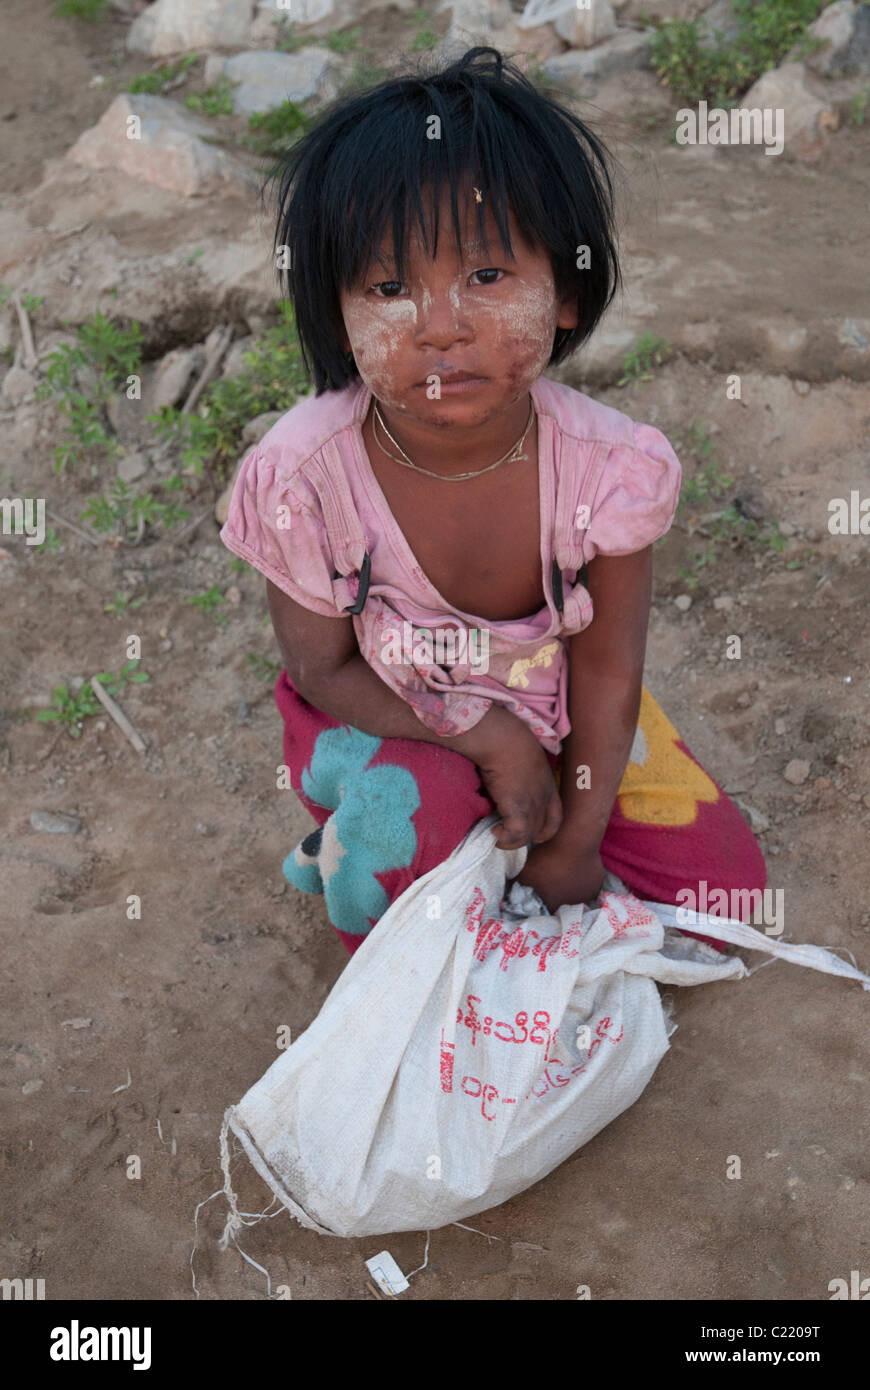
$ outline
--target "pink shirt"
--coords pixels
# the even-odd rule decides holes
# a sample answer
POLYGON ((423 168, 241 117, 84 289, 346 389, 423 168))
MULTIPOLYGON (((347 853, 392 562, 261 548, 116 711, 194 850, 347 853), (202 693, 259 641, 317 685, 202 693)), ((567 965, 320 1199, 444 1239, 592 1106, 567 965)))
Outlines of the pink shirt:
POLYGON ((242 462, 220 538, 229 549, 255 566, 296 602, 322 615, 340 617, 357 598, 363 547, 370 557, 369 587, 361 613, 352 617, 360 651, 379 676, 411 705, 424 726, 445 737, 471 729, 497 700, 527 722, 546 751, 558 753, 569 726, 565 637, 588 626, 593 617, 592 599, 577 577, 582 565, 597 554, 622 555, 643 549, 670 529, 679 497, 681 466, 664 434, 569 387, 542 377, 530 389, 537 415, 542 574, 546 605, 529 617, 497 622, 462 612, 446 601, 427 579, 396 522, 369 462, 360 431, 372 398, 364 382, 304 399, 282 416, 242 462), (554 555, 562 578, 562 612, 554 588, 554 555))

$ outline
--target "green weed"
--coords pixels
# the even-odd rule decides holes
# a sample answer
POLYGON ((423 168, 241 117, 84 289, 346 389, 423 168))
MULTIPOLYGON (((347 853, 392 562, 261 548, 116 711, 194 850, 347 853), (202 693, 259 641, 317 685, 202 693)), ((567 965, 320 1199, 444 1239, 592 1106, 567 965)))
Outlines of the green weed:
POLYGON ((176 65, 162 66, 154 71, 137 75, 131 78, 122 90, 132 94, 140 93, 161 95, 166 87, 198 61, 199 55, 193 54, 184 56, 176 65))
MULTIPOLYGON (((105 712, 93 690, 89 681, 84 681, 79 691, 74 695, 65 682, 60 683, 54 688, 52 706, 48 709, 40 711, 35 716, 37 722, 58 722, 66 726, 71 737, 80 737, 84 719, 105 712)), ((128 684, 137 684, 151 679, 146 672, 137 670, 138 661, 132 660, 125 663, 118 677, 114 677, 109 673, 99 673, 93 679, 101 684, 110 696, 115 697, 128 684)))
POLYGON ((57 0, 54 6, 54 12, 57 17, 70 18, 80 18, 90 22, 95 22, 104 17, 108 4, 108 0, 57 0))
POLYGON ((251 352, 245 354, 245 367, 237 376, 213 382, 204 393, 199 414, 184 414, 176 407, 165 407, 147 419, 156 425, 158 435, 180 450, 183 467, 201 477, 206 461, 215 466, 221 479, 229 462, 238 455, 241 432, 250 420, 267 411, 289 410, 306 388, 308 381, 301 362, 292 307, 287 300, 279 303, 279 322, 268 331, 251 352))
POLYGON ((210 589, 199 595, 188 597, 187 602, 211 614, 216 622, 222 627, 226 626, 229 620, 225 613, 221 611, 222 606, 227 602, 217 586, 212 586, 210 589))
POLYGON ((189 93, 185 100, 186 106, 192 111, 213 117, 233 114, 234 107, 232 94, 234 85, 222 74, 213 86, 202 93, 189 93))
POLYGON ((653 378, 652 367, 660 365, 670 355, 672 350, 664 339, 655 337, 648 333, 644 333, 636 341, 632 348, 625 353, 623 364, 623 375, 617 384, 620 388, 633 381, 647 381, 653 378))
POLYGON ((67 432, 62 442, 54 451, 56 473, 79 462, 83 453, 102 448, 112 457, 120 451, 117 442, 109 430, 105 407, 110 398, 127 383, 127 377, 141 373, 141 325, 136 323, 124 328, 97 311, 94 316, 76 329, 77 345, 62 344, 46 357, 45 379, 36 390, 35 398, 40 401, 53 395, 58 398, 59 409, 67 416, 67 432), (79 390, 79 373, 89 371, 95 375, 96 400, 79 390))
POLYGON ((167 529, 190 516, 190 512, 173 501, 166 503, 158 502, 150 492, 143 496, 137 495, 123 479, 115 478, 112 484, 108 496, 93 497, 80 515, 81 519, 90 521, 96 531, 103 533, 114 532, 116 538, 122 542, 140 541, 148 524, 153 526, 160 523, 167 529))
POLYGON ((702 100, 719 107, 729 108, 764 73, 773 68, 798 44, 801 58, 821 45, 806 33, 807 26, 821 13, 825 0, 732 0, 732 9, 738 24, 737 36, 729 40, 717 33, 712 44, 703 43, 695 22, 684 20, 653 21, 657 29, 651 48, 651 65, 679 103, 693 105, 702 100))
POLYGON ((282 662, 256 653, 247 652, 246 659, 251 667, 253 675, 258 679, 264 681, 276 681, 282 662))

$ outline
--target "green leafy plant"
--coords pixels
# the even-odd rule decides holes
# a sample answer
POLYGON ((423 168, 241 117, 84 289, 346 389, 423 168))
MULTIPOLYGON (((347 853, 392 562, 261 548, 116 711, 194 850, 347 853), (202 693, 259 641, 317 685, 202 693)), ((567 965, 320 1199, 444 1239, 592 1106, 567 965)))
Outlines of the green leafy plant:
POLYGON ((224 612, 220 611, 226 600, 216 585, 199 595, 188 597, 187 602, 211 614, 215 621, 221 626, 226 626, 229 620, 224 612))
POLYGON ((289 410, 309 383, 302 364, 292 307, 287 300, 279 303, 279 319, 244 357, 245 366, 236 376, 213 382, 205 391, 198 413, 183 414, 177 407, 164 407, 147 419, 156 425, 157 435, 180 450, 183 467, 201 477, 206 463, 213 465, 222 481, 229 462, 238 456, 242 431, 250 420, 268 411, 289 410))
POLYGON ((325 43, 330 50, 339 53, 351 52, 359 46, 359 39, 363 31, 361 25, 348 30, 338 31, 330 31, 326 38, 325 43))
MULTIPOLYGON (((680 451, 692 456, 698 466, 690 477, 684 475, 676 514, 692 536, 699 533, 704 539, 704 544, 690 552, 688 564, 680 566, 678 571, 689 590, 697 587, 701 571, 716 563, 723 546, 733 549, 748 541, 756 542, 778 556, 788 546, 788 538, 783 535, 777 522, 761 523, 742 514, 735 501, 726 501, 727 494, 736 480, 722 471, 713 451, 710 433, 703 423, 694 421, 689 428, 685 446, 680 445, 680 451)), ((800 564, 799 560, 787 566, 793 568, 800 564)))
POLYGON ((95 22, 104 17, 109 0, 56 0, 54 7, 54 12, 57 17, 68 18, 80 18, 90 22, 95 22))
MULTIPOLYGON (((94 693, 90 681, 84 681, 77 693, 73 694, 67 683, 62 682, 54 687, 51 707, 38 712, 35 717, 37 722, 58 722, 64 724, 72 737, 80 737, 84 719, 103 712, 103 707, 94 693)), ((138 661, 132 660, 124 664, 117 678, 108 673, 99 673, 93 679, 101 684, 110 696, 115 697, 128 683, 135 684, 149 680, 150 676, 146 672, 137 670, 138 661)))
POLYGON ((43 542, 33 547, 35 553, 56 553, 64 549, 55 528, 48 527, 45 538, 43 542))
POLYGON ((214 117, 233 114, 234 107, 233 98, 233 84, 222 74, 213 86, 207 89, 202 93, 189 93, 184 101, 187 108, 195 112, 214 117))
POLYGON ((268 111, 251 113, 248 122, 248 134, 241 142, 262 156, 271 155, 279 156, 294 144, 311 126, 312 118, 295 103, 286 99, 278 106, 268 111))
POLYGON ((620 388, 633 381, 644 381, 653 379, 652 367, 660 365, 671 353, 671 349, 665 340, 645 332, 636 341, 632 348, 625 353, 623 364, 623 375, 617 384, 620 388))
POLYGON ((849 110, 850 117, 853 123, 857 125, 863 125, 867 106, 870 101, 870 87, 860 92, 854 96, 850 105, 849 110))
POLYGON ((432 49, 440 42, 439 36, 430 30, 422 29, 416 33, 410 47, 412 51, 432 49))
POLYGON ((108 613, 111 612, 119 616, 129 609, 135 609, 142 605, 145 601, 144 596, 137 599, 126 598, 120 588, 116 593, 115 599, 104 605, 104 611, 108 613))
POLYGON ((142 327, 137 321, 124 328, 97 311, 94 316, 76 329, 76 345, 62 344, 47 355, 45 377, 35 393, 37 401, 55 395, 59 408, 67 417, 67 431, 62 443, 54 450, 55 470, 59 474, 67 465, 79 462, 84 453, 101 447, 114 456, 120 449, 108 426, 107 402, 126 382, 128 377, 141 373, 142 327), (92 376, 95 398, 80 389, 80 373, 92 376))
POLYGON ((731 8, 737 21, 737 33, 730 40, 717 32, 712 43, 704 43, 695 22, 680 19, 653 21, 657 30, 650 49, 651 66, 679 102, 693 106, 703 99, 715 106, 729 108, 764 73, 774 67, 795 47, 795 57, 803 58, 820 47, 820 42, 805 34, 807 27, 823 9, 825 0, 732 0, 731 8))
POLYGON ((162 66, 151 72, 140 74, 130 78, 122 90, 132 94, 142 93, 160 95, 171 84, 197 62, 199 54, 187 55, 174 65, 162 66))
POLYGON ((97 532, 113 532, 120 542, 140 542, 147 524, 154 526, 160 523, 166 530, 188 517, 190 513, 175 501, 164 503, 157 501, 150 492, 142 496, 135 493, 123 479, 117 477, 112 484, 108 496, 93 497, 80 515, 82 520, 89 520, 97 532))
POLYGON ((281 669, 281 662, 277 660, 256 653, 248 652, 245 657, 252 670, 253 675, 258 679, 264 681, 275 681, 281 669))

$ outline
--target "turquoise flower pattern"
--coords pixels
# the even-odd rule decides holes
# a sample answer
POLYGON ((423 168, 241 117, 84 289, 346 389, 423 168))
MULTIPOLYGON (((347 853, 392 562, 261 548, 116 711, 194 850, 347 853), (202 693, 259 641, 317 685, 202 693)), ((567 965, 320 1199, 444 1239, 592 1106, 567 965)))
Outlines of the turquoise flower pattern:
POLYGON ((418 849, 418 836, 411 819, 422 802, 414 775, 405 768, 387 765, 368 766, 383 740, 347 726, 323 730, 316 739, 310 765, 302 774, 302 790, 312 801, 334 811, 327 821, 304 839, 284 861, 281 869, 286 879, 302 892, 323 893, 330 921, 338 930, 365 937, 390 904, 387 893, 374 875, 410 865, 418 849))

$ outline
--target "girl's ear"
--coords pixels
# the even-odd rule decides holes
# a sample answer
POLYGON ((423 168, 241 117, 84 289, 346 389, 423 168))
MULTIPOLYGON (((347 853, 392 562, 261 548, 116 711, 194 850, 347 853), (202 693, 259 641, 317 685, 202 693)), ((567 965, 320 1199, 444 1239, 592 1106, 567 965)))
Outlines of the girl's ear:
POLYGON ((557 321, 557 327, 565 329, 573 329, 577 327, 579 320, 579 308, 576 297, 568 296, 561 301, 557 321))

